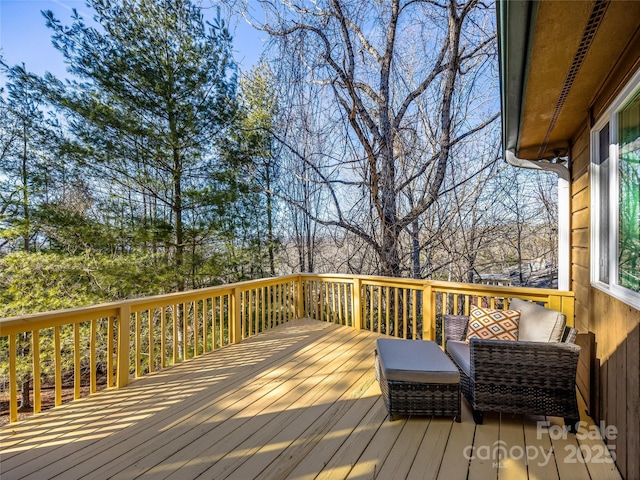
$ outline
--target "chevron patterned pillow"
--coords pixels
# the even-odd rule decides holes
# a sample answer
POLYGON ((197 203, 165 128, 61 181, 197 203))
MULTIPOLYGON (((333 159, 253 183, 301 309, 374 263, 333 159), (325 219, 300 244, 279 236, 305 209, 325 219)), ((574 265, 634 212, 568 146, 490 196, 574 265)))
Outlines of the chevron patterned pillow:
POLYGON ((518 325, 520 317, 520 312, 516 310, 499 310, 471 305, 470 315, 466 343, 469 343, 471 338, 508 340, 513 341, 518 341, 518 325))

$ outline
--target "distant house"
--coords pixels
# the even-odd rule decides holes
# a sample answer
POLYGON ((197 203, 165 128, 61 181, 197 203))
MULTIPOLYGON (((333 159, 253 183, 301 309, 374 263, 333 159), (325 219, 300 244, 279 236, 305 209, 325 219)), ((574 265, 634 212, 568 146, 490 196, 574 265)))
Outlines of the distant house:
POLYGON ((514 166, 555 171, 559 179, 559 288, 574 290, 576 297, 576 326, 579 330, 582 353, 579 369, 579 388, 594 418, 616 428, 619 435, 608 442, 615 452, 617 465, 624 478, 640 479, 640 87, 640 1, 519 1, 497 0, 503 127, 503 144, 506 160, 514 166))
POLYGON ((484 273, 478 273, 473 280, 477 283, 488 285, 508 286, 512 284, 511 283, 509 275, 504 274, 484 273))

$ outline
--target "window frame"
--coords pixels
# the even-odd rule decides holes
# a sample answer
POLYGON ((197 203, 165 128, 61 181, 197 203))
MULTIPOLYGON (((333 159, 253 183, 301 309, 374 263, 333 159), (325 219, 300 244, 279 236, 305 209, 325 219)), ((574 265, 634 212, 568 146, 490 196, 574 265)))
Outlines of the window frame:
POLYGON ((638 70, 624 87, 611 104, 595 123, 590 132, 591 145, 590 158, 591 219, 590 223, 591 231, 590 274, 591 286, 635 308, 640 310, 640 292, 636 292, 619 284, 619 267, 618 263, 619 245, 619 204, 620 198, 619 169, 618 114, 632 97, 640 91, 640 70, 638 70), (600 256, 601 244, 600 239, 601 211, 601 195, 600 152, 600 133, 607 124, 609 125, 608 195, 608 283, 600 280, 600 256))

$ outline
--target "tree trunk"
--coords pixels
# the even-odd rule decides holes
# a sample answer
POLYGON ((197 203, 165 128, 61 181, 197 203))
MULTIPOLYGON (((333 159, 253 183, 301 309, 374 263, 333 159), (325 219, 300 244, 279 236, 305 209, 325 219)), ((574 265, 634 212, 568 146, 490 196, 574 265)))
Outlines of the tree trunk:
POLYGON ((312 229, 311 221, 305 217, 305 227, 306 243, 307 265, 308 272, 313 272, 314 270, 313 248, 312 245, 313 240, 312 229))
POLYGON ((30 218, 29 203, 28 180, 28 172, 27 168, 28 158, 28 144, 27 127, 26 122, 23 122, 23 146, 21 170, 23 197, 23 212, 24 222, 23 247, 24 251, 28 253, 30 250, 30 218))
POLYGON ((413 278, 417 279, 421 278, 420 248, 419 237, 419 223, 417 218, 412 223, 411 233, 412 243, 412 250, 413 272, 413 278))
MULTIPOLYGON (((401 272, 401 266, 398 245, 399 238, 398 223, 396 212, 396 195, 393 187, 394 183, 394 167, 387 165, 386 179, 383 182, 383 188, 381 188, 383 217, 382 219, 382 239, 381 258, 382 262, 381 273, 384 276, 400 277, 401 272)), ((393 163, 393 159, 390 159, 389 163, 393 163)))
POLYGON ((399 277, 401 272, 400 256, 398 248, 399 230, 397 206, 396 173, 394 150, 394 144, 396 133, 391 121, 390 79, 391 65, 394 52, 396 30, 399 11, 399 2, 393 0, 391 18, 387 36, 386 49, 381 63, 380 88, 380 100, 379 104, 380 116, 379 128, 382 141, 382 146, 380 154, 380 165, 381 175, 380 196, 382 219, 382 243, 381 247, 382 274, 388 276, 399 277))
MULTIPOLYGON (((30 399, 31 374, 27 374, 21 385, 21 403, 19 407, 20 411, 27 411, 31 410, 32 406, 30 399)), ((21 349, 22 351, 21 356, 26 357, 31 349, 31 336, 30 332, 25 332, 22 336, 22 341, 25 349, 21 349)))
POLYGON ((270 273, 271 277, 276 275, 274 249, 274 240, 272 211, 273 207, 271 189, 271 181, 269 167, 267 164, 265 179, 267 206, 267 224, 268 246, 268 252, 270 273))
POLYGON ((30 378, 28 378, 22 382, 21 387, 21 403, 19 407, 19 411, 27 411, 32 409, 32 405, 30 399, 30 387, 31 383, 30 378))
POLYGON ((182 194, 182 164, 179 149, 174 147, 173 152, 173 183, 174 195, 172 208, 175 216, 175 237, 176 241, 175 250, 176 287, 179 292, 185 290, 185 279, 183 273, 184 251, 183 213, 182 194))

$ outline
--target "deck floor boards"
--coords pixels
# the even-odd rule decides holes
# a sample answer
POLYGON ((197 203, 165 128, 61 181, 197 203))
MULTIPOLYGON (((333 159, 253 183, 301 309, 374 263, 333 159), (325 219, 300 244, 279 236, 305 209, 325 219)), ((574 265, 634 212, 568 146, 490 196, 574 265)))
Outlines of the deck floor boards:
MULTIPOLYGON (((468 405, 463 401, 461 424, 445 418, 400 419, 390 423, 375 377, 372 354, 379 334, 311 320, 296 320, 264 333, 134 381, 122 390, 110 389, 0 429, 0 472, 2 479, 106 479, 163 478, 190 479, 321 479, 372 478, 386 479, 549 478, 621 478, 613 465, 578 458, 580 465, 566 463, 572 459, 567 450, 578 449, 600 453, 605 443, 594 438, 554 438, 557 429, 539 430, 536 418, 487 414, 483 426, 475 426, 468 405), (539 452, 540 458, 528 462, 512 454, 527 450, 539 452), (493 458, 496 445, 504 445, 511 456, 493 458), (543 450, 551 461, 541 464, 543 450)), ((549 418, 549 425, 561 425, 561 419, 549 418)), ((593 424, 585 414, 582 419, 593 424)))

